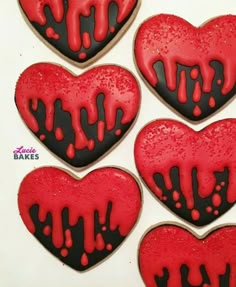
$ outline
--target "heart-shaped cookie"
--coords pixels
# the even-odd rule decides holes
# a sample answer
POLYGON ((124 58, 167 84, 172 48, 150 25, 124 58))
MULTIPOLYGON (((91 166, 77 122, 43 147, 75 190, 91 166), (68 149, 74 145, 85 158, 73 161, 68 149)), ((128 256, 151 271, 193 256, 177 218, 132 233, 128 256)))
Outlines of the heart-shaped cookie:
POLYGON ((121 67, 113 65, 100 66, 92 69, 79 76, 75 76, 70 73, 59 66, 46 63, 39 63, 28 68, 23 72, 18 81, 16 88, 15 99, 18 110, 29 129, 55 154, 74 167, 83 167, 95 161, 121 139, 133 122, 138 112, 140 101, 140 93, 138 83, 131 73, 121 67))
POLYGON ((139 6, 139 0, 88 0, 79 1, 71 0, 19 0, 20 5, 26 17, 34 28, 51 46, 69 59, 79 64, 88 64, 107 50, 112 45, 111 41, 116 40, 134 18, 139 6))
POLYGON ((161 97, 166 102, 184 116, 189 119, 195 121, 200 120, 210 115, 222 106, 233 97, 236 92, 236 60, 235 56, 236 42, 236 16, 230 15, 218 17, 206 23, 202 26, 198 28, 193 26, 183 19, 176 16, 162 14, 153 17, 147 20, 140 26, 135 39, 135 57, 138 68, 145 79, 150 85, 161 97))
POLYGON ((24 178, 20 186, 18 197, 18 204, 21 217, 28 230, 37 238, 43 246, 64 263, 77 270, 82 271, 87 269, 93 266, 111 254, 123 241, 127 237, 137 220, 141 207, 141 197, 140 188, 136 180, 128 173, 120 169, 108 167, 95 170, 80 180, 74 178, 64 171, 51 167, 42 167, 31 172, 24 178))
POLYGON ((180 227, 172 225, 163 225, 153 229, 146 234, 140 245, 139 254, 139 263, 140 271, 146 287, 188 287, 192 286, 201 287, 232 287, 236 286, 236 226, 230 226, 219 228, 203 238, 198 238, 188 231, 180 227))
POLYGON ((179 122, 172 120, 158 120, 154 121, 143 128, 137 137, 135 144, 135 160, 137 168, 141 176, 147 185, 157 198, 179 216, 195 225, 200 226, 210 223, 228 210, 236 201, 236 119, 227 119, 213 123, 202 130, 198 132, 179 122))

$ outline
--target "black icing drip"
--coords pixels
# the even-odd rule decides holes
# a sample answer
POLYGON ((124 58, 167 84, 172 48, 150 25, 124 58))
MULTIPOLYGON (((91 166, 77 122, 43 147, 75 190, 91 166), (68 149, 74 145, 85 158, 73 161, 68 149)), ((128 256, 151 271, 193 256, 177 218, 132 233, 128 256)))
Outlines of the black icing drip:
POLYGON ((191 210, 187 209, 186 201, 181 191, 180 185, 179 168, 173 167, 170 171, 170 176, 172 183, 172 189, 167 191, 164 181, 163 176, 159 173, 154 174, 153 177, 156 184, 163 192, 163 195, 168 199, 163 203, 167 206, 174 212, 181 217, 186 220, 198 226, 202 226, 207 224, 211 222, 231 208, 234 205, 227 202, 227 192, 228 184, 229 172, 226 167, 223 172, 216 172, 214 173, 216 180, 216 186, 221 184, 220 183, 225 181, 225 185, 221 187, 221 191, 214 190, 211 195, 205 198, 200 197, 198 191, 197 169, 195 167, 192 171, 192 181, 193 195, 195 204, 194 209, 198 210, 200 214, 199 220, 193 220, 191 216, 191 210), (222 202, 220 206, 216 208, 213 207, 212 202, 212 197, 217 193, 222 197, 222 202), (181 209, 176 207, 176 202, 173 198, 173 191, 175 190, 179 191, 180 199, 179 197, 178 201, 181 205, 181 209), (212 206, 212 212, 207 212, 206 209, 208 206, 212 206), (218 211, 218 215, 213 214, 216 209, 218 211))
POLYGON ((104 225, 99 224, 99 215, 97 211, 94 212, 95 234, 101 233, 105 244, 112 244, 112 250, 108 250, 105 248, 101 251, 95 249, 92 254, 86 253, 88 260, 88 265, 84 267, 81 263, 81 256, 85 253, 84 246, 84 222, 83 217, 79 219, 77 224, 73 226, 69 226, 69 217, 68 208, 63 209, 61 214, 62 218, 63 229, 64 233, 68 228, 71 232, 71 236, 73 241, 73 244, 71 248, 66 248, 66 246, 61 248, 57 248, 53 245, 52 238, 51 234, 47 236, 43 233, 44 228, 49 225, 52 230, 52 215, 48 213, 45 222, 40 222, 38 218, 39 206, 34 204, 30 209, 30 215, 33 222, 36 230, 34 236, 39 240, 41 244, 55 256, 64 263, 72 268, 76 270, 83 271, 90 268, 96 264, 101 261, 114 251, 123 241, 126 237, 121 236, 118 228, 114 231, 109 230, 110 222, 110 217, 112 210, 112 205, 111 201, 108 205, 106 216, 106 221, 104 225), (67 249, 68 254, 65 258, 61 255, 61 251, 63 248, 67 249), (102 229, 105 225, 106 230, 102 229))
POLYGON ((177 65, 177 85, 176 90, 172 91, 167 88, 165 72, 163 63, 159 61, 153 65, 155 71, 158 78, 158 84, 153 87, 160 96, 171 106, 184 116, 190 120, 197 121, 205 118, 217 110, 227 102, 231 98, 235 95, 236 91, 236 86, 226 95, 222 94, 221 90, 224 83, 224 68, 222 64, 218 61, 211 61, 210 66, 215 70, 215 75, 212 84, 212 90, 208 93, 202 92, 200 101, 196 103, 193 100, 193 93, 195 84, 198 80, 202 91, 203 82, 199 66, 184 66, 180 64, 177 65), (187 93, 187 103, 180 103, 178 99, 178 90, 180 82, 180 77, 181 71, 185 71, 186 75, 186 79, 187 85, 186 89, 187 93), (193 69, 198 69, 198 76, 195 80, 191 78, 190 74, 193 69), (198 116, 194 116, 193 111, 197 104, 201 111, 201 114, 198 116), (215 106, 210 108, 209 104, 209 100, 212 96, 215 101, 215 106), (221 79, 221 83, 217 82, 221 79))
POLYGON ((51 132, 47 130, 45 126, 46 112, 45 106, 43 102, 39 100, 37 109, 36 111, 32 109, 32 103, 30 103, 30 110, 37 121, 39 128, 38 132, 34 134, 39 138, 41 135, 45 135, 43 142, 48 148, 58 156, 71 165, 75 167, 83 167, 95 161, 106 152, 115 144, 119 141, 131 125, 133 121, 122 126, 121 122, 123 115, 123 111, 120 109, 117 110, 115 127, 110 132, 105 129, 104 140, 100 142, 97 135, 99 121, 105 121, 105 114, 103 102, 104 102, 104 94, 97 95, 98 121, 92 125, 88 124, 88 115, 85 109, 81 109, 81 125, 88 139, 93 139, 95 143, 93 151, 86 148, 79 150, 75 150, 75 157, 71 159, 67 156, 66 152, 69 144, 75 144, 75 135, 72 126, 71 116, 69 112, 63 110, 62 105, 60 100, 57 100, 54 104, 55 113, 54 114, 54 127, 51 132), (64 136, 63 140, 58 141, 55 136, 55 130, 59 127, 62 129, 64 136), (118 135, 114 134, 118 130, 122 132, 118 135))
MULTIPOLYGON (((204 287, 204 284, 211 284, 210 278, 207 273, 205 266, 203 265, 200 266, 200 272, 202 276, 202 283, 199 285, 192 285, 188 282, 188 278, 189 268, 187 265, 183 264, 180 269, 182 285, 182 287, 204 287)), ((163 268, 163 274, 165 274, 161 277, 157 276, 155 276, 156 287, 169 287, 168 284, 168 280, 171 275, 168 270, 167 268, 163 268)), ((223 287, 232 287, 229 285, 230 271, 230 266, 228 263, 226 266, 226 270, 225 274, 219 274, 219 285, 216 286, 223 287)))
POLYGON ((95 8, 91 6, 91 13, 89 17, 80 16, 81 36, 85 32, 89 33, 91 41, 91 47, 87 49, 83 47, 78 51, 75 52, 70 49, 67 38, 66 16, 68 8, 68 1, 64 0, 64 11, 65 11, 63 20, 60 23, 56 22, 51 12, 50 8, 46 5, 44 12, 46 16, 47 22, 46 24, 42 26, 35 22, 31 22, 31 23, 38 33, 50 44, 60 52, 67 57, 72 60, 79 63, 83 63, 89 60, 94 57, 102 50, 115 38, 122 28, 128 21, 132 15, 138 4, 137 0, 133 9, 130 13, 121 23, 117 23, 116 21, 118 13, 118 6, 115 1, 112 1, 109 6, 109 27, 115 27, 114 32, 108 31, 106 39, 104 41, 100 42, 95 41, 94 37, 95 17, 94 19, 95 12, 95 8), (60 35, 60 39, 56 40, 52 38, 48 38, 46 34, 46 29, 51 27, 60 35), (86 53, 87 57, 85 59, 81 59, 77 56, 81 53, 86 53))

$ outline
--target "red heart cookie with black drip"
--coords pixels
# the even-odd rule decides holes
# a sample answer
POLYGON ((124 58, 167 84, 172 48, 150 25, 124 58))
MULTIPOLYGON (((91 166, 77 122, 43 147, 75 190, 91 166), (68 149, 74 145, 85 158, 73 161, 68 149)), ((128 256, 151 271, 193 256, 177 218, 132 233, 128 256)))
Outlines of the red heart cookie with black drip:
POLYGON ((21 217, 29 232, 33 234, 43 246, 64 263, 76 270, 83 271, 95 265, 112 253, 123 241, 129 234, 136 222, 141 208, 141 194, 139 186, 135 179, 129 173, 117 168, 103 168, 95 170, 80 180, 74 178, 64 171, 51 167, 44 167, 35 170, 28 174, 23 180, 20 186, 18 197, 18 204, 21 217))
POLYGON ((137 137, 135 144, 135 160, 138 171, 146 184, 158 199, 175 213, 195 225, 202 226, 211 222, 223 214, 234 205, 236 198, 236 119, 228 119, 216 122, 197 132, 185 125, 179 122, 171 120, 157 120, 149 124, 143 128, 137 137))
POLYGON ((236 286, 236 226, 229 226, 220 228, 212 232, 204 238, 198 238, 188 231, 180 227, 173 225, 163 225, 153 229, 146 234, 140 245, 139 252, 139 263, 140 271, 146 287, 211 287, 232 287, 236 286))
POLYGON ((233 97, 236 92, 236 60, 235 56, 236 42, 236 16, 229 15, 216 18, 206 23, 200 27, 195 27, 183 19, 172 15, 165 15, 161 14, 153 17, 145 21, 140 27, 137 33, 135 41, 135 54, 137 66, 145 79, 150 85, 161 97, 165 101, 177 111, 190 120, 197 121, 205 118, 213 113, 233 97))
POLYGON ((70 73, 59 66, 45 63, 40 63, 32 66, 25 70, 17 82, 15 99, 17 107, 23 119, 31 131, 55 154, 74 167, 83 167, 95 161, 119 141, 130 127, 136 116, 139 108, 140 100, 140 93, 138 83, 132 74, 119 66, 109 65, 97 67, 90 70, 79 76, 75 76, 70 73))
POLYGON ((93 60, 105 52, 111 45, 111 41, 116 40, 134 18, 139 6, 139 0, 85 0, 81 1, 71 0, 19 0, 20 5, 26 17, 34 28, 51 46, 69 59, 80 64, 88 64, 93 60))

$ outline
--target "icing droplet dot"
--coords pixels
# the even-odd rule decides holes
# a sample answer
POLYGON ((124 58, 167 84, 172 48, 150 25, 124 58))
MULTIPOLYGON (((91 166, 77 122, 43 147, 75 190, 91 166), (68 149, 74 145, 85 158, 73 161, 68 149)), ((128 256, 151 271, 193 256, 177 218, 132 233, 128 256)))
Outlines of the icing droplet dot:
POLYGON ((66 153, 68 157, 68 158, 73 159, 75 156, 75 150, 73 144, 69 144, 68 148, 67 149, 66 153))
POLYGON ((217 210, 215 210, 214 213, 215 216, 219 215, 219 211, 217 210))
POLYGON ((87 55, 85 52, 81 52, 78 57, 79 57, 79 59, 83 60, 84 59, 88 56, 87 55))
POLYGON ((167 197, 165 196, 163 196, 162 199, 163 201, 167 201, 167 197))
POLYGON ((182 207, 180 206, 182 206, 180 202, 177 202, 175 205, 177 209, 178 207, 178 209, 182 207))
POLYGON ((43 134, 42 135, 41 134, 39 138, 41 141, 45 140, 46 136, 43 134))
POLYGON ((220 79, 218 79, 217 82, 218 85, 221 85, 222 84, 222 80, 220 79))
POLYGON ((174 201, 178 201, 180 196, 179 192, 175 190, 174 189, 172 196, 174 201))
POLYGON ((110 27, 110 32, 113 33, 115 32, 115 27, 113 26, 110 27))
POLYGON ((46 236, 49 236, 51 233, 51 228, 48 224, 47 226, 45 226, 43 230, 43 234, 46 236))
POLYGON ((219 185, 216 186, 216 191, 220 191, 221 190, 221 186, 219 185))
POLYGON ((215 101, 216 100, 212 97, 210 97, 209 100, 209 106, 212 108, 214 108, 216 104, 215 101))
POLYGON ((193 115, 197 117, 201 115, 202 112, 199 106, 196 105, 193 111, 193 115))
POLYGON ((68 250, 64 248, 63 248, 60 253, 62 257, 64 257, 68 256, 68 250))
POLYGON ((121 134, 121 130, 119 129, 118 128, 115 132, 115 135, 119 136, 121 134))
POLYGON ((81 258, 81 265, 83 266, 87 266, 88 264, 88 258, 86 254, 87 253, 83 253, 82 257, 81 258))
POLYGON ((61 128, 56 128, 55 133, 55 138, 59 141, 63 140, 64 136, 63 132, 61 128))
POLYGON ((213 209, 212 208, 211 206, 207 206, 206 208, 206 212, 211 213, 213 209))
POLYGON ((195 221, 199 220, 200 216, 200 214, 198 210, 194 209, 191 211, 191 216, 194 221, 195 221))
POLYGON ((111 244, 107 244, 106 247, 107 250, 110 251, 114 248, 113 247, 111 244))
POLYGON ((225 182, 222 181, 220 184, 222 187, 225 186, 225 182))
POLYGON ((52 27, 48 27, 46 30, 46 33, 47 37, 52 39, 57 40, 60 38, 59 33, 58 35, 52 27))
POLYGON ((94 140, 89 140, 88 144, 88 148, 90 151, 94 149, 95 145, 95 144, 94 140))
POLYGON ((197 68, 195 68, 191 70, 190 75, 192 79, 196 80, 199 74, 199 72, 197 68))
POLYGON ((215 207, 219 207, 220 206, 222 202, 221 197, 219 194, 214 194, 212 198, 212 202, 215 207))
POLYGON ((102 228, 102 231, 106 231, 107 229, 106 225, 105 227, 104 225, 102 228))

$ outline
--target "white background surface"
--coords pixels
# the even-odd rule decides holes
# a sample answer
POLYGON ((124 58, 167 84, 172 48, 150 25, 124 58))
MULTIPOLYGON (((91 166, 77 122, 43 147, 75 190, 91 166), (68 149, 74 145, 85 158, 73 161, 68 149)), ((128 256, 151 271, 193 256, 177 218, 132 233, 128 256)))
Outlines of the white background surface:
POLYGON ((144 287, 138 268, 137 260, 138 246, 141 238, 150 226, 166 221, 183 223, 200 235, 214 227, 223 223, 235 223, 236 206, 213 223, 203 228, 194 228, 181 220, 160 204, 142 184, 144 205, 140 219, 134 230, 119 249, 107 260, 88 272, 80 273, 64 265, 47 251, 26 229, 19 215, 17 204, 17 196, 19 184, 25 175, 37 167, 52 165, 68 169, 81 178, 90 171, 96 168, 111 165, 119 166, 127 169, 138 176, 133 159, 133 144, 138 131, 148 122, 157 118, 170 118, 180 120, 198 130, 219 119, 236 116, 236 105, 235 101, 207 120, 200 124, 191 125, 172 111, 153 95, 140 78, 133 62, 132 50, 134 33, 143 20, 155 14, 164 13, 169 13, 182 16, 194 25, 198 25, 215 16, 226 14, 236 14, 236 2, 232 0, 200 0, 196 1, 186 0, 143 0, 137 17, 127 32, 117 44, 95 64, 115 63, 128 68, 136 75, 140 83, 142 92, 142 103, 138 119, 135 125, 123 141, 111 152, 104 158, 89 168, 81 172, 74 171, 58 160, 35 139, 22 121, 15 106, 14 99, 15 84, 21 72, 30 65, 37 62, 54 62, 64 66, 76 74, 80 74, 84 71, 70 64, 58 56, 37 38, 23 19, 16 0, 1 1, 0 16, 1 41, 0 46, 0 97, 1 101, 0 110, 0 133, 1 137, 0 150, 0 161, 1 165, 0 184, 0 287, 125 287, 144 287), (40 156, 39 161, 17 161, 13 159, 13 150, 20 145, 36 148, 40 156))

